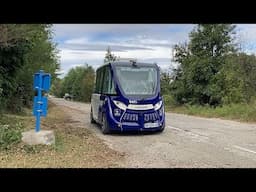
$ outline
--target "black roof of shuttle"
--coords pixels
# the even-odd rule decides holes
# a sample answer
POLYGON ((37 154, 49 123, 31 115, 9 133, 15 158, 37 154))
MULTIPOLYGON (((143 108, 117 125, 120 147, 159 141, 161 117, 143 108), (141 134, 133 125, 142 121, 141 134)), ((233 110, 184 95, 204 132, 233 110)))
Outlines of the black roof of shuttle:
POLYGON ((123 66, 121 65, 126 66, 132 65, 130 66, 132 66, 134 62, 137 66, 143 66, 147 67, 154 66, 158 67, 159 66, 155 63, 145 63, 141 62, 125 61, 111 61, 113 62, 108 62, 99 67, 97 70, 107 65, 108 65, 123 66))

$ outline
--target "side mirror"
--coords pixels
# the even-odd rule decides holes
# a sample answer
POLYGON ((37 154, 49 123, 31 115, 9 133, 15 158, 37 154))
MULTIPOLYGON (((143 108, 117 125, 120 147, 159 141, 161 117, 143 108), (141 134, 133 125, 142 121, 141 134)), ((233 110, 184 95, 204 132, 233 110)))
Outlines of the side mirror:
POLYGON ((105 100, 105 95, 100 95, 100 100, 103 101, 105 100))

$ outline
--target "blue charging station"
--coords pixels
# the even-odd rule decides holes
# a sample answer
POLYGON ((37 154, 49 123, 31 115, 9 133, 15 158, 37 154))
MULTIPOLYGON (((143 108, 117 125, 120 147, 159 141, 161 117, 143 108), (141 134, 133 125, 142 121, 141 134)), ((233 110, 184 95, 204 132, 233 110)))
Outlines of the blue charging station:
POLYGON ((42 94, 49 92, 50 88, 51 79, 51 75, 48 73, 44 73, 44 71, 43 70, 39 70, 38 72, 34 74, 33 79, 34 77, 34 82, 33 87, 36 92, 36 96, 34 96, 33 109, 33 114, 36 118, 36 124, 35 131, 38 132, 40 131, 40 118, 41 116, 46 117, 47 113, 48 102, 48 98, 42 94))

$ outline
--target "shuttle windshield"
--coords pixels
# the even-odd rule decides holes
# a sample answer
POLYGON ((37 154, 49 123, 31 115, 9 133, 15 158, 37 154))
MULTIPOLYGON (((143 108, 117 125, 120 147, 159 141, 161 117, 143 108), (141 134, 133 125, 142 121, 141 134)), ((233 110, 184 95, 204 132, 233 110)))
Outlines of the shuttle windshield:
POLYGON ((156 67, 152 66, 152 67, 135 66, 137 67, 131 66, 116 66, 116 76, 118 80, 120 87, 126 96, 151 96, 156 94, 157 88, 157 79, 158 81, 157 71, 156 67))

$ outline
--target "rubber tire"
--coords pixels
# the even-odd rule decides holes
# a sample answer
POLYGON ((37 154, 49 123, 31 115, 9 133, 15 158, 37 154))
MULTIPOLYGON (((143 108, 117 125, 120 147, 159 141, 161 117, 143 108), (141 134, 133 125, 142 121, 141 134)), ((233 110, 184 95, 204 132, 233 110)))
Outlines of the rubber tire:
POLYGON ((96 122, 93 118, 92 112, 92 108, 91 107, 90 118, 90 122, 91 124, 95 124, 96 122))
POLYGON ((159 131, 160 133, 164 131, 165 129, 165 123, 159 131))
POLYGON ((101 130, 103 134, 109 134, 110 132, 110 128, 106 118, 106 116, 107 115, 103 114, 102 121, 101 130))

